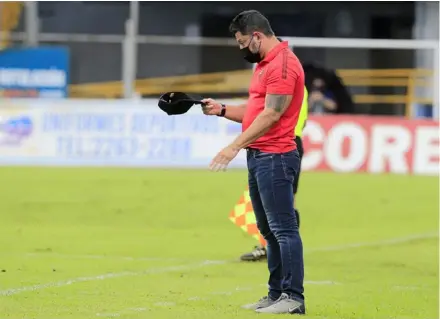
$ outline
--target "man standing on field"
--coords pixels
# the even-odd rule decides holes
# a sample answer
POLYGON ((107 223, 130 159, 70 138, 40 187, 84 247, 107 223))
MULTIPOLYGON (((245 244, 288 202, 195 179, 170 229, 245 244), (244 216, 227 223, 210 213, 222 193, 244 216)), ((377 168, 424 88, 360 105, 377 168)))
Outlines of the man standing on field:
POLYGON ((294 139, 293 127, 297 124, 304 93, 304 71, 297 57, 288 47, 287 42, 280 42, 272 30, 269 22, 259 11, 251 10, 238 14, 231 23, 230 30, 234 35, 246 60, 251 63, 258 63, 250 84, 248 102, 240 106, 229 106, 221 104, 212 99, 204 99, 206 104, 203 108, 204 114, 222 116, 242 124, 242 133, 233 142, 218 153, 210 164, 211 171, 225 170, 227 166, 236 156, 241 149, 246 149, 250 197, 260 232, 267 242, 268 267, 270 272, 268 294, 257 302, 244 307, 263 313, 280 313, 305 314, 303 279, 304 281, 303 247, 294 210, 293 180, 299 169, 300 159, 294 139))

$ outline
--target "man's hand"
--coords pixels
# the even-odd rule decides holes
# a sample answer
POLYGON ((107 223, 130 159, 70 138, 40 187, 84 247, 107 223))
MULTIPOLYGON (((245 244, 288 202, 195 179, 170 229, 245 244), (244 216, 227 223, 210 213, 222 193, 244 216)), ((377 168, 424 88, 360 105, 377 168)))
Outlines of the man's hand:
MULTIPOLYGON (((225 111, 224 118, 241 124, 246 110, 247 104, 240 104, 242 105, 230 106, 225 106, 225 111)), ((201 100, 206 104, 202 106, 203 113, 206 115, 221 115, 222 109, 222 104, 210 98, 201 100)))
POLYGON ((325 97, 322 93, 318 91, 314 91, 310 96, 309 100, 311 105, 317 101, 322 102, 326 110, 333 111, 337 109, 337 105, 336 103, 333 99, 325 97))
POLYGON ((201 106, 204 114, 207 115, 220 115, 222 107, 221 103, 218 102, 210 98, 206 98, 208 99, 203 99, 202 102, 206 104, 201 106))
POLYGON ((314 91, 310 94, 309 99, 312 102, 320 101, 324 99, 324 95, 319 91, 314 91))
POLYGON ((236 157, 239 152, 240 149, 237 148, 231 145, 229 145, 220 151, 214 158, 211 162, 209 168, 213 171, 218 171, 220 170, 225 171, 229 163, 236 157))

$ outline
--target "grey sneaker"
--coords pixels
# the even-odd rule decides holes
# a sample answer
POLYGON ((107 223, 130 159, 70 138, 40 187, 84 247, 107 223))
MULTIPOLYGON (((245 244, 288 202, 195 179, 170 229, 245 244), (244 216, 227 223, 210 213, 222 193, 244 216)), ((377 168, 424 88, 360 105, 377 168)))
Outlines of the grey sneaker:
POLYGON ((298 301, 290 298, 287 294, 283 293, 280 298, 269 306, 262 308, 257 308, 255 311, 259 313, 282 314, 305 314, 305 304, 298 301))
POLYGON ((242 306, 242 308, 250 310, 255 310, 263 308, 268 307, 274 304, 277 301, 272 300, 270 297, 266 296, 262 298, 258 301, 258 302, 242 306))
POLYGON ((260 261, 265 260, 267 259, 267 255, 266 248, 262 246, 256 246, 254 250, 248 253, 242 255, 240 258, 243 261, 260 261))

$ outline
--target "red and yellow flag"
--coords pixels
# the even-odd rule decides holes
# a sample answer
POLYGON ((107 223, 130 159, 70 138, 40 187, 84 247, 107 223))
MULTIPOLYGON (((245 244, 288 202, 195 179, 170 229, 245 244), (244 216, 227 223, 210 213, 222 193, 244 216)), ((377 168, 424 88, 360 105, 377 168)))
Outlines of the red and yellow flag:
POLYGON ((230 220, 244 231, 259 241, 261 245, 266 246, 266 242, 259 232, 256 224, 256 220, 250 198, 248 189, 246 189, 236 205, 229 215, 230 220))

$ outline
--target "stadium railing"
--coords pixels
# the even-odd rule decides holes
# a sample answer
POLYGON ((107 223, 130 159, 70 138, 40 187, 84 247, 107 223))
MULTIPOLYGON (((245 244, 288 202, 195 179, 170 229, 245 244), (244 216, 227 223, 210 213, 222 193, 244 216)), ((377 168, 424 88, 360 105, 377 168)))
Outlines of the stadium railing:
MULTIPOLYGON (((361 104, 405 104, 405 117, 412 118, 412 104, 432 105, 432 99, 418 97, 415 90, 419 87, 427 87, 432 86, 433 70, 419 69, 343 69, 336 71, 347 87, 386 87, 391 88, 400 87, 405 89, 405 94, 353 94, 354 103, 361 104)), ((137 94, 145 96, 156 96, 167 91, 182 91, 190 93, 200 93, 207 92, 211 93, 234 94, 246 93, 252 71, 251 69, 234 71, 191 75, 141 79, 135 81, 134 87, 137 94)), ((94 83, 75 85, 70 85, 70 96, 74 98, 123 98, 123 84, 120 80, 114 82, 94 83)))
MULTIPOLYGON (((354 88, 354 99, 357 104, 369 104, 369 106, 388 104, 406 107, 406 115, 410 117, 412 113, 412 104, 433 105, 433 117, 438 119, 439 103, 439 42, 435 40, 371 39, 349 38, 315 38, 280 36, 290 43, 294 51, 300 48, 326 49, 387 50, 417 50, 417 52, 433 52, 433 60, 432 67, 427 70, 398 69, 376 70, 359 69, 355 66, 350 66, 350 70, 339 70, 340 74, 347 86, 354 88), (388 95, 380 95, 376 92, 389 92, 394 94, 388 95), (419 92, 424 97, 417 96, 414 92, 419 92), (429 71, 433 74, 430 81, 429 71), (372 92, 376 94, 366 94, 372 92)), ((195 85, 189 84, 196 78, 203 78, 202 88, 207 88, 214 93, 226 89, 230 92, 235 92, 244 85, 235 86, 235 82, 245 83, 250 74, 248 70, 225 74, 218 73, 206 75, 192 75, 178 78, 160 79, 135 80, 136 60, 129 52, 136 51, 142 46, 148 45, 213 46, 236 46, 235 40, 231 38, 209 38, 185 36, 141 35, 134 36, 128 32, 124 35, 69 34, 53 33, 38 33, 38 43, 62 44, 75 43, 91 43, 121 45, 122 57, 122 77, 124 85, 120 82, 94 83, 71 86, 71 97, 77 97, 114 98, 136 96, 144 91, 156 96, 171 86, 162 85, 163 81, 173 82, 173 87, 183 88, 189 92, 195 85), (240 78, 245 81, 234 80, 240 78), (211 86, 207 81, 211 79, 211 86), (132 86, 133 81, 137 86, 132 86)), ((11 40, 20 43, 27 39, 27 34, 22 32, 10 33, 11 40)), ((86 56, 94 59, 93 55, 86 56)), ((82 62, 77 60, 73 64, 82 62)))

